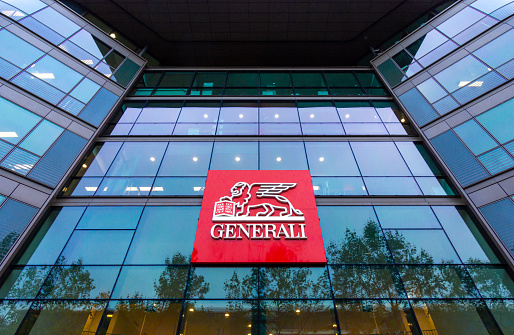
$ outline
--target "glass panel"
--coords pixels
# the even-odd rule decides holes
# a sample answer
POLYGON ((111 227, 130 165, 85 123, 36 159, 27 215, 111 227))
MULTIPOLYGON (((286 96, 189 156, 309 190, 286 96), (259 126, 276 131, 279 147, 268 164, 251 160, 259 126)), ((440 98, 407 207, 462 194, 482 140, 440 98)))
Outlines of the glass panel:
POLYGON ((258 122, 258 108, 253 106, 246 106, 242 104, 239 106, 227 106, 227 103, 224 103, 221 109, 219 118, 219 122, 235 122, 239 123, 243 122, 245 123, 252 122, 258 122))
POLYGON ((215 170, 258 170, 258 142, 215 142, 210 169, 215 170))
POLYGON ((225 72, 197 72, 195 79, 193 83, 192 87, 199 88, 204 88, 221 87, 225 86, 225 82, 226 74, 225 72))
POLYGON ((308 170, 304 146, 302 142, 260 142, 260 170, 308 170))
POLYGON ((364 181, 367 187, 367 189, 370 195, 422 195, 422 194, 413 177, 364 177, 364 181))
POLYGON ((168 143, 158 142, 125 142, 112 164, 107 174, 109 176, 155 176, 156 174, 168 143))
POLYGON ((266 300, 261 302, 262 320, 265 320, 262 326, 260 333, 254 332, 256 334, 337 334, 337 324, 334 328, 335 322, 334 309, 332 301, 281 301, 266 300))
POLYGON ((360 176, 360 174, 354 159, 348 142, 305 142, 310 171, 312 176, 360 176))
POLYGON ((32 15, 33 17, 61 35, 65 37, 68 37, 80 29, 80 27, 76 24, 55 10, 50 7, 48 7, 32 15))
POLYGON ((263 87, 290 87, 291 85, 291 78, 289 73, 277 73, 267 72, 264 72, 260 73, 260 82, 261 80, 260 86, 263 87))
POLYGON ((206 178, 198 177, 157 177, 152 188, 151 196, 180 195, 202 195, 205 188, 206 178))
POLYGON ((299 122, 298 111, 294 103, 261 103, 259 111, 259 121, 262 122, 299 122))
POLYGON ((411 44, 406 48, 414 57, 414 58, 418 59, 425 55, 439 46, 448 40, 446 37, 439 32, 437 30, 433 29, 424 36, 418 39, 418 40, 411 44))
POLYGON ((210 161, 213 143, 211 142, 170 142, 162 163, 158 173, 159 176, 206 176, 210 161))
POLYGON ((180 114, 178 122, 188 122, 209 123, 215 123, 218 121, 219 107, 209 107, 183 107, 180 114))
POLYGON ((335 298, 367 298, 371 297, 378 298, 397 298, 406 297, 401 285, 399 276, 394 268, 387 266, 330 266, 330 275, 335 298))
POLYGON ((70 38, 70 42, 71 41, 90 53, 101 60, 111 49, 108 45, 98 39, 90 33, 83 29, 82 29, 70 38))
MULTIPOLYGON (((135 300, 133 301, 113 301, 109 302, 107 317, 103 319, 101 329, 106 330, 106 334, 175 334, 181 309, 182 302, 172 301, 155 301, 135 300)), ((82 333, 84 335, 90 334, 82 333)))
POLYGON ((97 145, 92 151, 86 159, 86 160, 78 174, 79 176, 83 174, 85 176, 104 176, 123 143, 121 142, 108 142, 101 145, 97 145), (82 169, 87 169, 85 171, 82 169))
POLYGON ((360 86, 355 77, 353 73, 349 72, 325 72, 324 75, 326 80, 329 87, 360 87, 360 86))
POLYGON ((413 308, 420 327, 424 334, 447 334, 464 335, 471 334, 484 335, 499 332, 494 329, 493 322, 487 312, 482 302, 454 300, 447 301, 435 300, 427 300, 423 301, 416 301, 412 303, 413 308), (489 327, 491 332, 487 331, 489 327))
POLYGON ((12 270, 8 277, 5 280, 0 290, 0 297, 3 299, 32 299, 36 297, 43 283, 51 269, 49 266, 28 266, 21 269, 17 268, 12 270))
POLYGON ((423 266, 399 266, 400 274, 409 298, 453 298, 476 297, 478 295, 471 279, 462 267, 451 265, 427 265, 423 266))
POLYGON ((58 258, 86 207, 65 207, 52 210, 42 226, 21 258, 19 264, 54 264, 58 258))
POLYGON ((176 124, 172 123, 149 124, 143 123, 139 123, 134 125, 130 131, 129 135, 171 135, 176 124))
POLYGON ((390 142, 352 142, 351 145, 361 172, 363 176, 410 176, 411 174, 398 150, 394 144, 390 142))
POLYGON ((23 148, 33 152, 39 155, 43 155, 46 151, 60 135, 64 129, 58 126, 53 123, 46 120, 43 120, 25 139, 20 145, 23 148))
POLYGON ((180 108, 151 107, 145 107, 141 112, 137 120, 138 123, 173 123, 177 121, 178 116, 180 112, 180 108))
POLYGON ((90 266, 77 265, 73 266, 60 266, 54 267, 44 284, 38 298, 55 299, 83 299, 108 298, 119 272, 120 267, 102 266, 90 266))
POLYGON ((365 87, 382 87, 382 85, 378 80, 374 73, 370 72, 356 71, 356 75, 361 84, 365 87))
POLYGON ((256 303, 229 300, 231 301, 187 301, 185 304, 185 313, 180 333, 186 335, 207 334, 211 333, 215 330, 217 334, 225 334, 229 335, 236 334, 258 334, 259 327, 258 322, 258 307, 256 303))
POLYGON ((450 18, 445 21, 436 28, 449 37, 457 36, 457 34, 481 19, 486 15, 470 7, 466 7, 450 18))
POLYGON ((330 135, 344 135, 345 133, 341 124, 342 123, 302 123, 301 125, 302 131, 304 135, 325 135, 329 136, 330 135))
POLYGON ((260 131, 260 135, 301 135, 301 128, 299 123, 262 123, 259 125, 260 131))
POLYGON ((514 332, 514 319, 512 318, 512 314, 514 311, 514 300, 486 300, 487 306, 502 330, 506 334, 514 332))
POLYGON ((383 301, 364 300, 360 301, 354 300, 346 300, 344 301, 336 301, 337 313, 342 334, 417 334, 416 330, 414 326, 415 322, 413 314, 407 302, 399 300, 383 301))
POLYGON ((322 77, 321 73, 294 73, 293 71, 292 75, 293 81, 295 87, 322 87, 326 86, 322 77))
MULTIPOLYGON (((122 268, 112 296, 115 299, 123 298, 124 299, 140 299, 149 298, 172 299, 178 298, 182 299, 184 296, 185 286, 188 276, 188 267, 164 266, 126 266, 122 268)), ((188 290, 206 290, 208 287, 203 277, 191 273, 191 288, 188 290)))
POLYGON ((337 108, 340 117, 343 122, 379 122, 381 121, 374 107, 356 107, 354 108, 337 108))
POLYGON ((514 283, 511 277, 504 268, 489 266, 468 266, 467 268, 477 287, 482 297, 487 298, 512 298, 514 295, 514 283))
POLYGON ((343 123, 344 128, 347 135, 387 135, 388 133, 383 123, 343 123))
POLYGON ((430 177, 416 177, 415 179, 423 194, 426 195, 442 196, 447 195, 456 195, 456 192, 451 188, 446 179, 442 178, 430 177))
POLYGON ((59 260, 63 264, 122 264, 133 235, 133 231, 129 230, 76 230, 71 237, 59 260))
POLYGON ((460 263, 459 259, 443 230, 388 230, 385 234, 388 243, 396 263, 415 264, 428 264, 439 263, 443 264, 460 263))
POLYGON ((152 188, 153 178, 146 178, 142 177, 138 178, 110 178, 106 177, 102 182, 99 189, 96 193, 97 196, 109 196, 113 195, 122 196, 142 196, 149 195, 152 188))
MULTIPOLYGON (((165 72, 164 76, 159 84, 159 87, 189 87, 194 76, 194 72, 165 72)), ((155 86, 157 83, 157 79, 156 81, 152 81, 151 85, 147 86, 155 86)), ((160 73, 156 73, 153 75, 160 76, 160 73)))
POLYGON ((514 99, 513 99, 501 104, 478 116, 476 118, 500 143, 504 143, 514 139, 514 132, 510 131, 514 128, 514 99))
POLYGON ((86 301, 44 301, 33 304, 30 312, 21 327, 20 331, 26 334, 94 334, 101 319, 106 302, 86 301))
POLYGON ((173 135, 188 135, 192 136, 201 135, 214 135, 216 131, 216 123, 177 123, 173 132, 173 135))
POLYGON ((386 243, 372 207, 366 206, 318 206, 318 212, 327 259, 328 263, 339 264, 375 264, 392 263, 387 247, 386 243))
POLYGON ((414 176, 428 176, 439 175, 440 173, 436 166, 434 161, 430 157, 425 149, 422 144, 410 142, 395 142, 395 143, 403 158, 406 162, 410 170, 414 176))
POLYGON ((188 298, 222 299, 256 299, 257 297, 258 272, 257 268, 216 268, 195 268, 193 273, 205 279, 208 288, 205 292, 193 291, 194 292, 189 291, 187 295, 188 298))
POLYGON ((84 76, 50 56, 46 55, 31 66, 27 71, 36 77, 52 85, 65 92, 69 92, 80 80, 84 76))
POLYGON ((451 93, 460 88, 466 86, 479 77, 489 72, 490 69, 471 55, 468 55, 442 71, 435 75, 435 79, 445 88, 451 93))
POLYGON ((430 103, 433 103, 438 100, 442 98, 448 94, 433 78, 431 78, 416 86, 420 91, 430 103))
POLYGON ((4 29, 0 31, 0 39, 2 42, 0 45, 0 56, 6 60, 16 65, 21 68, 25 68, 39 58, 44 54, 42 51, 35 47, 13 34, 4 29))
POLYGON ((441 228, 434 214, 429 206, 374 206, 381 225, 384 228, 441 228))
POLYGON ((184 207, 186 206, 156 207, 147 206, 144 211, 142 217, 127 255, 126 264, 185 264, 189 263, 193 247, 196 230, 196 225, 199 215, 199 207, 195 206, 184 207))
POLYGON ((87 78, 84 78, 70 94, 74 97, 81 101, 85 103, 88 103, 89 101, 96 93, 100 88, 100 87, 101 86, 87 78))
POLYGON ((499 263, 498 259, 493 252, 474 222, 464 208, 458 209, 452 206, 435 206, 432 207, 445 231, 459 255, 464 263, 499 263))
POLYGON ((123 55, 118 52, 114 50, 109 53, 109 54, 104 60, 106 64, 107 64, 114 69, 115 69, 122 63, 125 58, 123 55))
POLYGON ((135 229, 140 218, 143 208, 142 206, 89 206, 86 210, 77 226, 77 229, 135 229))
POLYGON ((17 144, 41 119, 40 117, 17 105, 5 99, 0 97, 0 118, 2 121, 0 124, 0 138, 13 144, 17 144))
POLYGON ((473 52, 477 57, 489 65, 495 68, 510 60, 514 57, 514 46, 510 42, 514 37, 514 31, 510 30, 479 49, 473 52))
POLYGON ((485 131, 483 128, 481 128, 475 120, 470 120, 454 128, 454 130, 458 135, 471 150, 476 156, 495 147, 498 145, 485 131))
POLYGON ((299 106, 299 110, 300 118, 301 122, 340 122, 336 109, 337 108, 331 107, 303 107, 299 106))
POLYGON ((7 335, 14 335, 22 322, 27 311, 32 303, 28 301, 9 301, 7 300, 0 303, 0 318, 2 319, 2 323, 0 325, 0 333, 7 335))
POLYGON ((233 72, 228 74, 226 87, 258 87, 259 85, 259 77, 258 73, 235 73, 233 72))
POLYGON ((272 267, 268 268, 262 268, 260 274, 261 275, 259 285, 261 298, 271 299, 292 298, 329 298, 330 294, 327 272, 326 268, 297 268, 289 267, 285 268, 279 267, 272 267))
POLYGON ((259 135, 259 123, 219 123, 216 131, 216 135, 259 135))
POLYGON ((362 178, 358 177, 312 177, 313 187, 315 195, 335 195, 339 196, 344 195, 348 196, 357 195, 367 195, 366 189, 364 184, 362 178))

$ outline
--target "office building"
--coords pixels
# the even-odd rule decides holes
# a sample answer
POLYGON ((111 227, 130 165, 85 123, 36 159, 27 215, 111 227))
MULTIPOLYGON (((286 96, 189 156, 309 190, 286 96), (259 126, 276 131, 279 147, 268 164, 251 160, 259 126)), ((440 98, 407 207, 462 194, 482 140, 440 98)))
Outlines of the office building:
POLYGON ((513 232, 514 196, 514 116, 511 111, 514 50, 511 46, 514 0, 353 2, 155 2, 0 0, 0 245, 0 334, 510 334, 514 332, 513 232))

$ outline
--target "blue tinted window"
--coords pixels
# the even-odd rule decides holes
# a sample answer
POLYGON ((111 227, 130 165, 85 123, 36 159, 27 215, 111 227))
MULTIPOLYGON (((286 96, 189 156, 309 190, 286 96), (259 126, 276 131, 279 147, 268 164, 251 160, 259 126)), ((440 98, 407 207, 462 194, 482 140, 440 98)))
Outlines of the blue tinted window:
POLYGON ((216 131, 216 135, 259 135, 259 123, 219 123, 216 131))
POLYGON ((33 17, 61 35, 65 37, 68 37, 80 29, 80 27, 76 24, 55 10, 49 7, 48 7, 34 14, 33 17))
POLYGON ((376 213, 383 228, 441 228, 434 214, 429 206, 375 206, 376 213))
POLYGON ((179 117, 178 122, 187 122, 208 123, 216 123, 218 119, 219 108, 209 107, 183 107, 179 117))
POLYGON ((76 229, 135 229, 142 213, 143 207, 139 206, 115 206, 117 207, 109 206, 89 206, 86 210, 79 223, 76 229))
POLYGON ((433 168, 437 173, 438 171, 434 166, 435 163, 426 156, 424 157, 420 151, 422 149, 426 155, 426 152, 421 145, 417 145, 411 142, 395 142, 395 143, 403 158, 406 162, 410 170, 414 176, 434 176, 433 168), (427 163, 427 159, 431 161, 427 163))
POLYGON ((370 195, 420 195, 422 194, 418 186, 415 181, 413 177, 364 177, 364 181, 367 188, 367 190, 370 195))
POLYGON ((241 106, 243 107, 222 107, 220 113, 219 122, 239 122, 237 123, 246 122, 258 122, 258 108, 254 107, 247 107, 241 106))
POLYGON ((5 99, 0 97, 0 119, 2 120, 0 123, 0 138, 13 144, 18 143, 41 119, 40 117, 16 105, 5 99))
POLYGON ((104 146, 94 148, 91 154, 95 157, 93 161, 88 168, 86 164, 87 170, 83 176, 104 176, 123 143, 119 142, 107 142, 102 145, 104 146))
POLYGON ((110 177, 112 178, 105 177, 102 182, 95 195, 104 196, 144 196, 149 195, 150 191, 152 190, 153 178, 135 177, 130 178, 110 177))
POLYGON ((87 78, 84 78, 73 90, 70 94, 74 97, 83 102, 86 103, 93 97, 100 88, 100 85, 87 78))
POLYGON ((75 230, 61 256, 63 264, 75 264, 79 263, 84 264, 122 264, 133 234, 133 230, 75 230))
POLYGON ((447 95, 447 92, 432 78, 430 78, 417 86, 417 87, 420 91, 430 103, 432 103, 447 95))
POLYGON ((206 177, 157 177, 153 185, 151 195, 154 196, 181 195, 181 196, 188 195, 202 195, 204 191, 205 187, 206 177))
MULTIPOLYGON (((171 123, 176 122, 181 108, 150 107, 145 107, 137 119, 137 123, 171 123)), ((124 114, 127 113, 127 109, 124 114)), ((129 122, 128 120, 124 122, 129 122)))
POLYGON ((79 81, 83 76, 52 57, 47 55, 38 61, 27 70, 36 77, 66 92, 70 91, 79 81))
POLYGON ((351 145, 361 172, 363 176, 410 176, 411 174, 394 143, 390 142, 352 142, 351 145))
POLYGON ((44 54, 42 51, 28 43, 20 38, 9 32, 4 29, 0 31, 0 39, 2 42, 0 45, 0 57, 5 59, 21 68, 25 68, 26 67, 44 54))
POLYGON ((514 231, 512 228, 514 225, 514 204, 510 198, 502 200, 480 208, 480 210, 494 229, 497 234, 499 235, 503 242, 512 254, 514 254, 514 231))
POLYGON ((53 123, 46 120, 43 120, 29 135, 20 145, 23 148, 33 152, 39 155, 43 155, 46 151, 60 135, 64 129, 58 126, 53 123))
POLYGON ((354 159, 348 142, 305 142, 310 171, 312 176, 359 176, 360 174, 354 159))
POLYGON ((353 108, 339 108, 337 109, 341 119, 343 123, 356 122, 379 122, 381 121, 374 107, 355 107, 353 108))
POLYGON ((210 170, 258 170, 258 143, 254 142, 216 142, 214 146, 210 170))
POLYGON ((302 131, 304 135, 344 135, 345 133, 341 124, 342 123, 302 123, 301 125, 302 131))
POLYGON ((317 123, 322 122, 338 122, 340 121, 335 107, 304 107, 299 109, 299 113, 301 122, 313 122, 317 123))
POLYGON ((514 129, 514 98, 476 117, 477 120, 497 139, 500 143, 504 143, 509 141, 514 138, 514 132, 511 130, 514 129))
POLYGON ((303 142, 260 142, 260 170, 308 170, 304 146, 303 142))
POLYGON ((193 248, 199 214, 199 206, 181 206, 159 207, 146 206, 137 229, 126 260, 125 264, 180 264, 189 263, 193 248))
POLYGON ((109 52, 111 48, 88 32, 83 29, 77 33, 70 38, 70 40, 99 59, 101 59, 109 52))
POLYGON ((514 46, 511 42, 514 38, 514 30, 510 30, 487 44, 479 49, 473 52, 478 58, 482 60, 489 65, 495 68, 508 61, 514 58, 514 46))
POLYGON ((442 71, 435 75, 435 79, 445 88, 450 92, 452 92, 467 85, 484 74, 488 73, 489 69, 482 63, 472 56, 468 55, 442 71))
MULTIPOLYGON (((171 135, 175 124, 173 123, 165 124, 167 123, 155 124, 138 123, 133 125, 130 125, 131 129, 129 133, 131 135, 171 135)), ((122 132, 121 128, 118 128, 117 131, 122 132)), ((116 134, 110 133, 114 136, 116 134)))
POLYGON ((298 111, 296 107, 287 107, 273 106, 265 107, 261 106, 259 110, 259 122, 277 122, 281 123, 286 122, 299 122, 298 111))
POLYGON ((36 265, 43 264, 54 264, 68 240, 76 225, 85 210, 85 207, 64 207, 61 209, 56 209, 51 212, 42 229, 45 229, 46 233, 42 239, 34 239, 31 246, 28 249, 20 262, 26 262, 26 264, 32 264, 36 265))
POLYGON ((216 131, 216 124, 210 123, 177 123, 173 131, 173 135, 214 135, 216 131))
POLYGON ((206 176, 210 161, 213 144, 212 142, 171 142, 169 144, 160 169, 158 173, 159 176, 206 176))
POLYGON ((261 123, 259 126, 261 136, 262 135, 301 135, 301 128, 299 123, 261 123))
POLYGON ((450 18, 438 26, 436 27, 447 36, 452 37, 456 35, 460 32, 474 23, 478 21, 486 15, 472 8, 466 7, 450 18))
POLYGON ((345 195, 349 196, 354 195, 368 195, 366 188, 361 177, 312 177, 314 195, 336 195, 338 196, 345 195))
POLYGON ((497 143, 478 125, 476 121, 470 120, 454 128, 454 130, 457 134, 471 150, 475 155, 478 155, 493 148, 497 146, 497 143))
POLYGON ((442 44, 448 40, 446 37, 439 32, 437 30, 433 29, 424 36, 419 39, 415 42, 408 46, 407 49, 414 57, 414 58, 418 59, 422 57, 442 44))
POLYGON ((387 135, 388 133, 383 123, 343 123, 343 126, 347 135, 387 135))
POLYGON ((110 176, 155 176, 159 167, 167 145, 167 143, 161 142, 125 142, 112 164, 107 174, 110 176))

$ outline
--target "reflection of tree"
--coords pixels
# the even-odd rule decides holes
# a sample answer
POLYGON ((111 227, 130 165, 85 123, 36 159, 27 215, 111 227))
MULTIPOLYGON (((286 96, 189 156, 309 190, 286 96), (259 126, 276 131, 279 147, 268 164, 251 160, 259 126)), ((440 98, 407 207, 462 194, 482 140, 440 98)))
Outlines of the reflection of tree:
MULTIPOLYGON (((187 283, 188 275, 187 271, 183 271, 183 267, 172 266, 172 264, 188 264, 188 258, 180 253, 173 254, 171 261, 168 256, 165 260, 166 267, 159 277, 154 283, 154 287, 157 297, 164 299, 174 298, 183 296, 184 283, 187 283)), ((196 275, 194 268, 191 268, 189 278, 188 291, 190 295, 195 296, 202 299, 209 290, 209 283, 206 283, 204 277, 196 275)))
POLYGON ((4 237, 0 243, 0 261, 2 260, 15 242, 18 237, 19 237, 19 233, 15 231, 12 231, 4 237))

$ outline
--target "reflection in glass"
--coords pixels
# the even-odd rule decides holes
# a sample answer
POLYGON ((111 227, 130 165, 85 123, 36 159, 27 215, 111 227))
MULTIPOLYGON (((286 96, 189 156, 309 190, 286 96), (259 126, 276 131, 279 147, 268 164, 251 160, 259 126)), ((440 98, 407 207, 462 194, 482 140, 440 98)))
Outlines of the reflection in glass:
POLYGON ((319 206, 318 211, 324 244, 328 263, 337 264, 377 264, 392 263, 383 234, 378 224, 372 207, 366 206, 319 206))
POLYGON ((476 84, 472 81, 489 72, 489 68, 471 55, 468 55, 435 75, 435 79, 445 88, 451 93, 462 87, 475 84, 477 88, 483 84, 476 84))
POLYGON ((128 300, 126 301, 110 301, 107 310, 107 314, 100 327, 100 334, 128 334, 132 335, 147 334, 175 334, 176 332, 182 302, 174 301, 128 300))
POLYGON ((360 176, 359 171, 348 142, 305 142, 310 171, 312 176, 360 176))
POLYGON ((483 266, 477 265, 475 266, 468 266, 467 268, 482 297, 487 298, 514 298, 514 283, 511 277, 508 273, 505 268, 494 266, 483 266))
POLYGON ((150 191, 152 190, 152 186, 154 178, 134 177, 130 178, 110 177, 105 177, 102 182, 95 194, 95 195, 100 196, 142 196, 149 195, 150 191))
POLYGON ((224 301, 200 301, 190 300, 185 303, 184 313, 185 313, 180 333, 185 335, 210 334, 214 333, 228 335, 251 334, 260 334, 258 331, 259 327, 258 320, 258 308, 256 302, 251 302, 234 300, 224 301))
POLYGON ((344 266, 329 266, 332 286, 335 298, 367 298, 371 297, 380 298, 404 298, 405 294, 400 282, 398 274, 394 268, 390 266, 353 266, 348 265, 344 266))
POLYGON ((382 228, 441 228, 434 214, 429 206, 374 206, 382 228))
POLYGON ((415 321, 414 315, 407 302, 397 299, 385 301, 375 300, 354 300, 336 301, 336 305, 341 332, 343 334, 417 334, 416 328, 413 325, 415 321))
POLYGON ((504 334, 509 334, 514 333, 514 318, 512 318, 514 311, 514 300, 509 300, 506 299, 502 300, 485 300, 488 308, 493 315, 496 321, 500 327, 504 334))
POLYGON ((210 142, 170 142, 158 173, 159 176, 203 176, 207 175, 207 171, 209 166, 213 144, 210 142))
POLYGON ((214 145, 210 170, 258 170, 258 142, 216 142, 214 145))
POLYGON ((142 206, 89 206, 86 210, 77 226, 77 229, 135 229, 141 215, 143 208, 142 206))
POLYGON ((337 334, 337 327, 335 320, 334 309, 332 301, 328 301, 318 300, 314 301, 310 300, 290 301, 276 300, 265 300, 261 302, 262 319, 265 320, 262 324, 260 334, 314 334, 318 333, 325 334, 337 334))
POLYGON ((434 300, 421 300, 412 302, 412 306, 420 327, 423 333, 462 335, 475 334, 479 335, 494 334, 498 334, 498 330, 495 329, 494 322, 487 311, 483 302, 479 301, 447 300, 448 301, 434 300))
POLYGON ((260 291, 260 297, 268 299, 282 299, 287 298, 291 299, 320 298, 330 298, 330 292, 326 267, 318 268, 312 267, 308 268, 276 267, 270 267, 266 268, 261 268, 259 289, 260 291))
POLYGON ((348 196, 359 195, 368 195, 364 183, 361 177, 312 177, 314 194, 317 195, 335 195, 340 196, 344 195, 348 196))
POLYGON ((5 299, 34 299, 38 293, 41 286, 51 269, 50 266, 28 266, 26 267, 13 269, 9 275, 5 280, 0 290, 0 298, 5 299))
POLYGON ((394 143, 390 142, 352 142, 351 145, 361 172, 363 176, 410 176, 411 174, 408 168, 394 143), (383 164, 383 162, 387 162, 387 164, 383 164))
POLYGON ((258 298, 257 294, 258 272, 257 268, 226 268, 218 267, 216 268, 195 268, 195 274, 196 274, 204 278, 209 289, 206 293, 195 291, 188 291, 187 298, 193 299, 201 297, 194 295, 198 294, 202 294, 204 298, 209 299, 254 299, 258 298))
POLYGON ((5 300, 2 302, 0 302, 0 318, 3 322, 0 322, 0 333, 7 335, 14 335, 22 321, 32 302, 28 301, 15 301, 5 300))
POLYGON ((308 170, 303 142, 260 142, 260 170, 308 170))
POLYGON ((413 177, 364 177, 364 181, 366 185, 368 191, 370 195, 422 195, 422 194, 413 177))
POLYGON ((125 142, 112 164, 107 174, 109 176, 155 176, 156 174, 168 143, 160 142, 125 142))
POLYGON ((157 177, 152 188, 151 195, 155 196, 182 195, 180 196, 194 195, 198 196, 203 194, 205 189, 206 177, 157 177))

